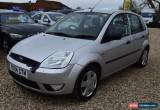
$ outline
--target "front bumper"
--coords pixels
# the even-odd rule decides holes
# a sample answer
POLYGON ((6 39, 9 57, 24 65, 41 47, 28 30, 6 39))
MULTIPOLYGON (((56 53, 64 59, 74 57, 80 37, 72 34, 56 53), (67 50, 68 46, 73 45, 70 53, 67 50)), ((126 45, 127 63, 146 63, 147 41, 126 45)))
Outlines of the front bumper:
POLYGON ((65 68, 61 69, 52 69, 38 68, 35 73, 33 73, 31 72, 31 68, 26 66, 26 65, 16 61, 9 56, 7 56, 7 61, 8 69, 10 74, 14 80, 15 81, 19 84, 31 90, 42 93, 54 95, 59 94, 69 94, 73 92, 76 80, 79 74, 82 69, 82 66, 76 64, 74 65, 70 65, 65 68), (15 73, 9 70, 11 64, 17 65, 16 66, 26 70, 27 72, 27 78, 26 78, 15 73), (46 85, 56 85, 58 84, 63 84, 63 88, 58 91, 51 90, 46 87, 46 85))

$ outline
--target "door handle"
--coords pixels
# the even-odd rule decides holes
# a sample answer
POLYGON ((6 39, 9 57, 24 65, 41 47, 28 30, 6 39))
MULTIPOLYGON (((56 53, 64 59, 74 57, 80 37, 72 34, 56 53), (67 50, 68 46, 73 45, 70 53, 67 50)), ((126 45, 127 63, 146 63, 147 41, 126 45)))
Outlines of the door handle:
POLYGON ((127 41, 126 43, 127 45, 131 43, 131 41, 127 41))

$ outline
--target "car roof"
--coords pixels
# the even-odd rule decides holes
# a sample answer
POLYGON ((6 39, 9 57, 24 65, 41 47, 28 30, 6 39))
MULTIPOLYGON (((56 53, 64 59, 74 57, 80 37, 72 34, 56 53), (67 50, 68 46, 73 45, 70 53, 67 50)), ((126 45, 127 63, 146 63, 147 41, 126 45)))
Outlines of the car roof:
POLYGON ((132 13, 134 12, 128 11, 120 10, 106 9, 92 9, 94 10, 90 9, 84 9, 86 10, 75 11, 78 12, 89 12, 102 13, 110 14, 117 13, 132 13))
POLYGON ((49 14, 60 14, 65 15, 63 13, 55 12, 39 12, 35 14, 44 14, 42 13, 49 14))
POLYGON ((0 13, 24 13, 22 12, 14 11, 12 10, 0 9, 0 13))

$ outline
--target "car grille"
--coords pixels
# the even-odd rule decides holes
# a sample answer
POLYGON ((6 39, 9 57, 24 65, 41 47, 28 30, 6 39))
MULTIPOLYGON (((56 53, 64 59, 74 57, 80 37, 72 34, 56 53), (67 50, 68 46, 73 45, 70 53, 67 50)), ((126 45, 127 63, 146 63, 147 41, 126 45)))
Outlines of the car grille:
POLYGON ((17 81, 29 87, 36 89, 40 89, 37 83, 29 80, 23 77, 18 75, 11 71, 9 71, 10 75, 17 81))
POLYGON ((12 53, 11 52, 10 57, 17 61, 27 65, 29 67, 31 67, 31 71, 34 72, 35 72, 38 67, 39 67, 40 64, 41 63, 30 59, 14 53, 12 53))

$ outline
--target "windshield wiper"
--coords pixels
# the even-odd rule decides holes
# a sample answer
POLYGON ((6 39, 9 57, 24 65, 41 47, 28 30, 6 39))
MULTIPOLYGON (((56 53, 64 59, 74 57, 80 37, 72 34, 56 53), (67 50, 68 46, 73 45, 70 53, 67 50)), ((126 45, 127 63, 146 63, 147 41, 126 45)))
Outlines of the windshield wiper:
POLYGON ((75 36, 64 33, 60 32, 48 32, 45 34, 48 34, 60 36, 68 37, 75 38, 84 39, 88 39, 95 40, 97 38, 95 36, 87 35, 73 35, 75 36))
POLYGON ((95 40, 97 38, 95 36, 89 35, 77 35, 73 37, 83 39, 88 39, 95 40))
POLYGON ((67 37, 71 37, 71 35, 60 32, 48 32, 45 34, 49 34, 54 35, 67 37))

